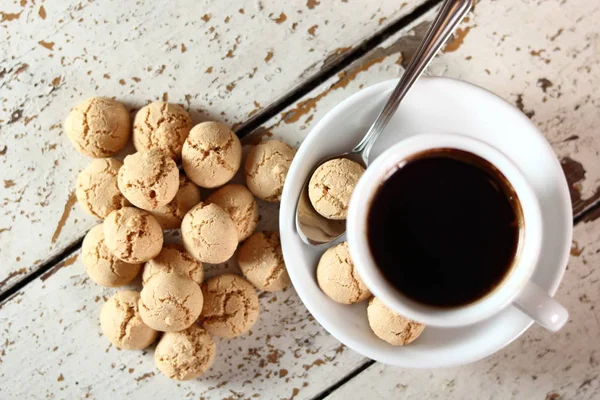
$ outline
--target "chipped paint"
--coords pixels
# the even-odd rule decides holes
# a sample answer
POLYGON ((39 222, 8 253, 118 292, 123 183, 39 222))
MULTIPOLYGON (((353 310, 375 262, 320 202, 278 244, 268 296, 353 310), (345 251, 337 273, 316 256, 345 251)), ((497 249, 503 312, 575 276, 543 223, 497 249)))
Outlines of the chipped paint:
POLYGON ((316 0, 307 0, 306 5, 307 8, 312 10, 313 9, 317 6, 320 5, 320 1, 316 0))
POLYGON ((535 111, 533 110, 526 110, 523 100, 523 94, 518 94, 517 97, 515 105, 516 105, 518 109, 522 112, 530 119, 535 115, 535 111))
POLYGON ((581 163, 569 157, 564 157, 561 161, 561 166, 569 184, 569 190, 573 206, 574 214, 576 215, 582 212, 600 200, 600 187, 596 189, 595 193, 588 198, 583 199, 581 192, 581 184, 586 178, 586 171, 581 163))
POLYGON ((253 102, 255 107, 250 113, 246 116, 251 117, 257 113, 262 109, 262 106, 257 102, 255 101, 253 102))
POLYGON ((335 63, 343 57, 348 51, 352 49, 351 47, 341 47, 336 49, 326 57, 325 58, 322 64, 321 69, 322 70, 327 70, 331 65, 335 63))
POLYGON ((18 268, 20 269, 10 272, 8 275, 4 280, 0 281, 0 289, 4 286, 14 278, 18 276, 21 276, 27 274, 27 269, 25 268, 18 268))
POLYGON ((7 13, 0 11, 0 22, 10 22, 19 19, 22 13, 22 11, 18 13, 7 13))
POLYGON ((287 16, 286 14, 282 12, 278 17, 274 18, 271 19, 278 24, 281 24, 287 20, 287 16))
POLYGON ((68 219, 73 207, 77 201, 76 194, 75 196, 75 191, 72 191, 69 196, 65 204, 63 212, 56 227, 52 236, 51 243, 56 243, 68 219))
POLYGON ((296 107, 291 110, 282 113, 282 121, 288 124, 292 124, 298 122, 301 117, 307 114, 316 108, 319 101, 325 97, 332 91, 344 88, 360 73, 366 71, 372 66, 381 62, 385 59, 385 56, 381 56, 367 61, 366 62, 348 70, 340 72, 338 75, 338 81, 333 84, 326 90, 315 97, 304 100, 298 103, 296 107))
POLYGON ((584 248, 585 247, 581 247, 580 249, 578 242, 574 241, 572 243, 570 254, 573 256, 580 256, 584 248))
POLYGON ((553 83, 549 80, 546 78, 539 78, 537 81, 537 85, 541 88, 544 93, 546 93, 548 88, 552 87, 553 85, 553 83))
POLYGON ((47 49, 52 51, 54 47, 55 43, 54 42, 41 40, 41 41, 38 42, 41 46, 47 49))
POLYGON ((144 374, 140 376, 135 378, 135 381, 138 382, 146 380, 155 376, 155 374, 154 372, 150 372, 148 373, 144 373, 144 374))
POLYGON ((23 64, 15 70, 14 74, 17 75, 18 75, 23 72, 29 67, 28 64, 25 63, 23 64))
POLYGON ((467 35, 471 29, 471 27, 466 27, 464 28, 457 28, 452 40, 447 43, 444 47, 442 51, 445 53, 453 52, 459 49, 462 45, 467 35))
POLYGON ((562 33, 564 29, 563 28, 559 28, 557 32, 553 35, 550 38, 551 41, 555 41, 562 33))
POLYGON ((41 281, 43 282, 45 281, 52 276, 61 269, 72 265, 77 261, 79 254, 77 253, 73 255, 60 262, 53 267, 47 272, 40 277, 41 281))

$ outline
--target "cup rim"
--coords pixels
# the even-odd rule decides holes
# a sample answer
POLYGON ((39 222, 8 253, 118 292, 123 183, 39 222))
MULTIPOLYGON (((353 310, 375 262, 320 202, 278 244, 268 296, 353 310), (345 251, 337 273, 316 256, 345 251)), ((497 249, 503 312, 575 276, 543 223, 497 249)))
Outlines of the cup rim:
POLYGON ((529 280, 536 266, 541 247, 543 230, 540 206, 532 188, 515 164, 500 151, 478 139, 458 134, 424 133, 401 141, 388 149, 373 162, 362 176, 354 190, 350 203, 347 221, 347 237, 351 256, 360 276, 372 293, 395 311, 406 317, 432 326, 455 327, 472 324, 490 317, 511 304, 529 280), (518 260, 500 284, 490 293, 472 303, 458 307, 448 308, 435 307, 421 304, 401 294, 387 282, 377 268, 368 245, 367 236, 367 221, 369 208, 378 187, 399 164, 416 154, 426 151, 443 148, 460 150, 472 153, 489 162, 503 174, 516 192, 522 210, 525 227, 522 235, 518 260))

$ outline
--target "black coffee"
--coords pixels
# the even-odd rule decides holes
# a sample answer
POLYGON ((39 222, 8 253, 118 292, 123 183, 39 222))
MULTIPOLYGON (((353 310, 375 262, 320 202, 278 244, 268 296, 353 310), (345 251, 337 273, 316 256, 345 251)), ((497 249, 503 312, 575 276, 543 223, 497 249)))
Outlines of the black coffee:
POLYGON ((522 211, 512 187, 501 174, 488 162, 473 154, 452 149, 439 149, 418 154, 398 167, 381 186, 375 196, 369 212, 368 227, 368 239, 373 258, 381 272, 394 287, 408 297, 423 304, 440 307, 454 307, 468 304, 482 298, 499 284, 510 269, 518 251, 522 220, 522 211))

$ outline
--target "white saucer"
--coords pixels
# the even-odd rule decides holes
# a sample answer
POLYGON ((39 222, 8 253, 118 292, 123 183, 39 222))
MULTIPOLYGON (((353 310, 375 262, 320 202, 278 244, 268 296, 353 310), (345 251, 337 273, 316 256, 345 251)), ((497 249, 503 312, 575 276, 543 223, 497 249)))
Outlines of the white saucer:
MULTIPOLYGON (((321 253, 304 244, 297 235, 294 222, 295 206, 301 187, 314 165, 327 156, 343 153, 353 147, 374 120, 398 80, 390 80, 364 89, 339 104, 318 123, 300 147, 288 173, 280 207, 280 231, 284 258, 295 289, 306 306, 321 325, 345 345, 368 357, 384 363, 405 367, 420 368, 445 367, 469 363, 486 357, 501 349, 520 336, 533 322, 513 306, 489 319, 471 326, 454 329, 428 327, 417 341, 405 347, 394 347, 377 338, 369 329, 366 313, 366 303, 350 306, 337 304, 328 298, 318 287, 315 275, 315 268, 321 253)), ((372 160, 393 144, 405 138, 425 132, 446 133, 458 133, 481 139, 509 156, 521 170, 539 196, 543 216, 544 234, 540 263, 531 279, 552 294, 556 292, 568 260, 572 234, 572 210, 566 179, 550 145, 527 117, 501 98, 479 87, 463 82, 445 78, 421 78, 407 96, 372 151, 372 160)))

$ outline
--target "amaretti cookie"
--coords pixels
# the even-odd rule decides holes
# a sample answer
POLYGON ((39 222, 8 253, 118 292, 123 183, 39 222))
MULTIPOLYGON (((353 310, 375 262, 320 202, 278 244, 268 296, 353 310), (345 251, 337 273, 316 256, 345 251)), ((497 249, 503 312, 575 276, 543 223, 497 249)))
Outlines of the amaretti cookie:
POLYGON ((227 338, 237 337, 249 331, 257 320, 259 313, 259 303, 256 291, 250 283, 240 276, 233 274, 224 274, 212 278, 203 283, 202 290, 204 297, 204 305, 199 320, 206 330, 214 335, 227 338))
POLYGON ((103 224, 103 228, 106 246, 111 253, 119 259, 128 263, 141 263, 150 260, 160 253, 163 243, 163 233, 162 229, 154 217, 148 212, 131 207, 124 207, 110 213, 103 224))
POLYGON ((68 115, 64 124, 65 131, 77 151, 90 157, 99 158, 110 157, 122 149, 127 143, 131 135, 131 123, 129 111, 119 102, 110 98, 98 97, 93 97, 82 102, 74 107, 68 115))
POLYGON ((138 152, 125 158, 123 166, 120 168, 118 176, 118 187, 125 197, 134 205, 145 210, 154 210, 171 202, 177 193, 179 186, 179 173, 176 163, 169 157, 157 150, 150 150, 142 152, 138 152))
POLYGON ((322 255, 318 264, 316 273, 319 286, 328 297, 337 302, 343 304, 353 304, 365 300, 372 295, 358 274, 351 259, 347 242, 343 242, 326 250, 324 254, 322 255))
POLYGON ((158 332, 146 325, 142 320, 139 313, 138 304, 140 297, 140 293, 136 291, 122 291, 117 293, 106 302, 103 306, 100 315, 100 325, 105 336, 112 344, 121 349, 136 350, 145 349, 157 339, 158 332))
POLYGON ((241 162, 242 150, 241 144, 235 133, 225 125, 220 123, 211 121, 198 124, 192 128, 183 146, 182 153, 182 165, 188 178, 200 187, 209 188, 218 187, 228 182, 235 174, 239 168, 241 162))
POLYGON ((245 173, 246 185, 253 194, 260 199, 272 202, 280 202, 283 187, 288 170, 295 154, 295 150, 285 143, 277 140, 270 140, 259 144, 252 148, 247 157, 245 164, 245 173))
POLYGON ((117 287, 122 286, 132 281, 138 274, 142 266, 141 264, 131 264, 123 261, 114 256, 106 247, 103 228, 103 224, 99 224, 91 229, 84 238, 81 252, 82 262, 88 274, 93 281, 102 286, 107 287, 117 287))
POLYGON ((285 289, 291 282, 284 261, 281 248, 280 238, 278 232, 259 232, 254 234, 243 243, 238 252, 237 256, 239 267, 246 278, 258 289, 268 291, 276 291, 285 289))
POLYGON ((76 191, 76 195, 78 202, 87 213, 97 218, 103 219, 111 212, 126 206, 130 205, 129 201, 123 196, 118 187, 117 182, 118 171, 124 163, 114 158, 94 159, 86 168, 79 173, 77 181, 76 191))
POLYGON ((238 239, 240 242, 245 240, 253 233, 257 226, 259 217, 258 206, 252 194, 247 188, 242 185, 236 184, 229 184, 219 189, 210 195, 205 201, 209 204, 213 203, 218 205, 228 213, 235 224, 238 234, 238 239))
POLYGON ((137 113, 134 119, 133 128, 133 143, 138 152, 142 152, 153 149, 161 151, 176 161, 180 159, 182 150, 183 144, 188 136, 191 128, 191 117, 180 105, 163 102, 153 102, 141 108, 137 113))

